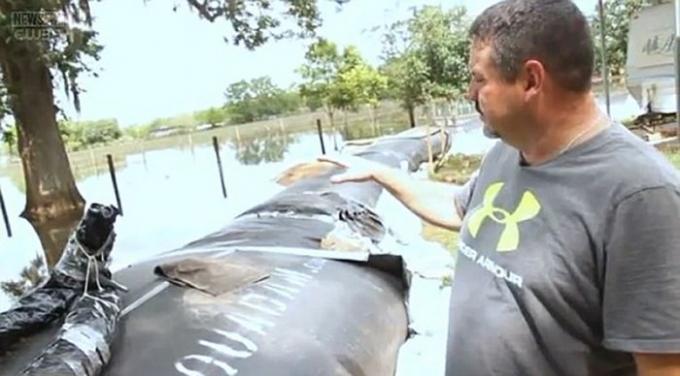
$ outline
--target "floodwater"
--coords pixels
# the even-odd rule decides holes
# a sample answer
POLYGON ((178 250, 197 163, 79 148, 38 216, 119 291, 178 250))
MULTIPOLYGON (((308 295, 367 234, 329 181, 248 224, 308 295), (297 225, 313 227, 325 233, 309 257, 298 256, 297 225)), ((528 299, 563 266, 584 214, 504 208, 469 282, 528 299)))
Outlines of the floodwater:
MULTIPOLYGON (((270 197, 282 189, 275 181, 276 176, 288 167, 300 162, 312 160, 321 154, 318 135, 312 131, 293 134, 279 134, 261 139, 243 139, 240 147, 231 140, 221 143, 221 157, 228 198, 223 199, 215 153, 211 144, 195 145, 190 148, 174 148, 130 154, 118 161, 116 174, 124 215, 115 222, 117 235, 113 255, 113 269, 115 270, 158 253, 178 248, 189 242, 226 226, 235 216, 270 197)), ((0 231, 0 281, 19 280, 21 271, 36 257, 43 257, 40 242, 32 226, 19 216, 25 201, 24 194, 16 182, 7 177, 0 176, 0 184, 11 222, 13 237, 8 239, 2 227, 0 231)), ((99 173, 77 180, 77 186, 88 203, 95 202, 110 204, 116 203, 109 171, 100 168, 99 173)), ((485 138, 479 128, 471 128, 455 133, 452 150, 463 153, 482 153, 494 142, 485 138)), ((0 312, 10 307, 12 300, 6 293, 0 291, 0 312)), ((325 143, 328 154, 336 153, 332 135, 326 134, 325 143)), ((343 142, 342 135, 338 133, 336 138, 339 148, 343 142)), ((390 128, 384 134, 396 132, 399 128, 390 128)))
MULTIPOLYGON (((223 199, 214 149, 209 142, 180 146, 116 156, 117 178, 124 214, 116 223, 117 236, 113 254, 113 271, 156 254, 174 249, 226 226, 235 216, 270 197, 282 189, 274 180, 281 171, 299 162, 312 160, 321 154, 318 135, 312 131, 288 133, 274 131, 235 141, 231 139, 224 140, 219 146, 228 197, 223 199)), ((7 176, 0 176, 0 184, 11 222, 13 237, 8 239, 2 225, 0 229, 0 282, 21 280, 20 273, 37 257, 44 257, 40 242, 32 226, 19 216, 26 199, 18 181, 7 176)), ((116 204, 110 176, 104 167, 87 175, 76 173, 78 189, 87 201, 108 204, 116 204)), ((496 142, 484 136, 476 120, 472 120, 473 124, 462 128, 453 135, 452 153, 482 154, 496 142)), ((622 119, 639 111, 630 97, 618 95, 612 98, 612 113, 614 118, 622 119)), ((14 300, 0 288, 0 311, 7 310, 14 300)), ((407 128, 403 126, 387 126, 373 130, 380 134, 392 134, 407 128)), ((335 153, 333 135, 326 133, 325 144, 329 154, 335 153)), ((352 133, 361 137, 375 136, 364 128, 352 133)), ((343 134, 337 133, 335 138, 340 148, 343 143, 343 134)))

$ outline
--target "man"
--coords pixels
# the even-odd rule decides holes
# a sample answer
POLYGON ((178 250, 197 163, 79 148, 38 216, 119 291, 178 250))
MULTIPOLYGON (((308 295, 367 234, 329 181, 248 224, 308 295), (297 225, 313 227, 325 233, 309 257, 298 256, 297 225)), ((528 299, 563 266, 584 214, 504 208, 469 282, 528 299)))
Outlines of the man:
POLYGON ((476 176, 462 188, 414 181, 400 172, 358 160, 335 182, 376 180, 414 212, 433 224, 462 231, 453 285, 446 375, 632 375, 680 375, 680 274, 680 178, 675 170, 656 150, 601 113, 590 90, 594 54, 587 20, 574 4, 567 0, 506 0, 487 9, 472 25, 470 98, 476 102, 486 133, 502 140, 488 152, 476 176))

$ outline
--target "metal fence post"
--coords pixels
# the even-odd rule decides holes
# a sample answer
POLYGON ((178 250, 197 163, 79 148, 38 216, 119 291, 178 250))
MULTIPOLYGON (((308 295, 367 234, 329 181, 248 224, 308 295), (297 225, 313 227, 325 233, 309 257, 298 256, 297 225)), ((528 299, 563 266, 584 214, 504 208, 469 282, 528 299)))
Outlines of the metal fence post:
POLYGON ((326 154, 324 142, 323 135, 321 120, 319 119, 316 120, 317 130, 319 138, 321 150, 322 154, 324 155, 326 154))
POLYGON ((223 196, 225 198, 227 198, 227 193, 224 178, 221 159, 219 149, 219 145, 218 140, 216 136, 213 136, 212 140, 217 162, 219 174, 223 196))
POLYGON ((111 154, 107 154, 107 159, 109 170, 116 199, 117 204, 121 215, 123 215, 123 209, 118 187, 113 159, 111 154))
POLYGON ((4 201, 3 194, 2 196, 2 192, 0 189, 0 209, 2 212, 3 219, 5 224, 6 230, 8 237, 12 237, 12 233, 6 208, 4 201))

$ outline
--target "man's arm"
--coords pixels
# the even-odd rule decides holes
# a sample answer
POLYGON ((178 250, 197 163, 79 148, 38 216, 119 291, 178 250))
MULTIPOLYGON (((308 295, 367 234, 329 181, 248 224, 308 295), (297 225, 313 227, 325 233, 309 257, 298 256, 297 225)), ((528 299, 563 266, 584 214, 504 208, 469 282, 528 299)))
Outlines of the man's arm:
POLYGON ((680 190, 673 185, 660 185, 638 190, 619 201, 607 221, 605 244, 606 257, 603 300, 604 347, 633 354, 640 375, 646 376, 665 375, 680 375, 680 285, 680 215, 680 190))
POLYGON ((636 353, 634 356, 639 376, 680 376, 680 354, 660 354, 636 353))
POLYGON ((461 203, 456 203, 456 197, 463 188, 455 185, 428 181, 417 180, 402 171, 387 167, 381 164, 356 157, 349 157, 333 158, 324 156, 318 160, 332 163, 349 169, 342 174, 334 176, 331 181, 335 183, 375 181, 392 194, 410 210, 424 220, 434 225, 451 230, 459 230, 462 223, 462 214, 458 208, 461 203))
POLYGON ((395 169, 384 169, 376 172, 373 178, 377 183, 381 185, 401 202, 410 210, 424 220, 434 225, 451 230, 458 231, 462 224, 462 214, 457 211, 456 195, 462 188, 457 185, 414 179, 407 174, 395 169))

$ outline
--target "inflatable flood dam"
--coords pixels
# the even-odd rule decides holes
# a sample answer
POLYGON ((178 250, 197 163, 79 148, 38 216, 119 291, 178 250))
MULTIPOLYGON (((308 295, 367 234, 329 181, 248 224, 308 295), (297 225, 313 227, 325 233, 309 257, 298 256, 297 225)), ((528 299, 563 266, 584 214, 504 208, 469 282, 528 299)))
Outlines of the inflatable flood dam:
MULTIPOLYGON (((414 276, 403 257, 380 245, 393 234, 374 208, 383 189, 375 183, 329 183, 330 176, 345 170, 332 164, 316 162, 313 173, 282 177, 289 180, 286 188, 268 200, 238 216, 223 229, 177 249, 113 273, 108 270, 110 252, 115 252, 115 224, 117 209, 93 203, 71 238, 59 263, 51 272, 48 281, 21 299, 11 310, 0 314, 0 375, 140 376, 297 375, 385 375, 404 374, 405 345, 417 334, 409 303, 414 276)), ((451 142, 448 131, 417 128, 396 135, 383 137, 348 147, 342 152, 415 172, 432 151, 436 155, 447 151, 451 142)))

